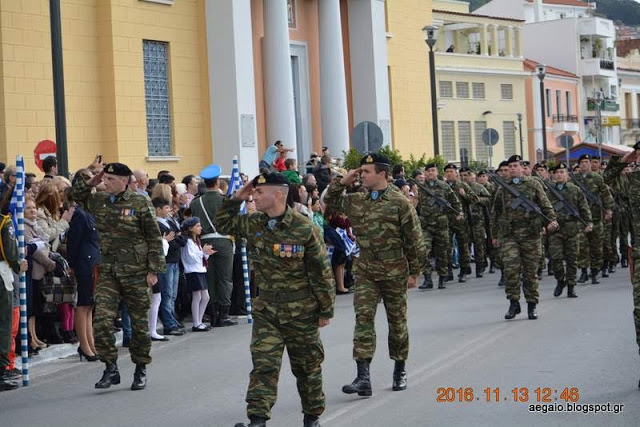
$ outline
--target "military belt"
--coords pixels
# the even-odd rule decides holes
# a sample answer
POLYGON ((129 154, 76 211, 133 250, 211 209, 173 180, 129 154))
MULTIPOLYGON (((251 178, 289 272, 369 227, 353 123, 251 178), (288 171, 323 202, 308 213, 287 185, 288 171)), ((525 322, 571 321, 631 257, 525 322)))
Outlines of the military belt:
POLYGON ((264 301, 271 303, 282 303, 293 302, 301 300, 307 298, 311 296, 311 291, 308 289, 304 289, 296 291, 269 291, 260 289, 259 297, 264 301))
POLYGON ((364 260, 371 261, 382 261, 402 258, 405 255, 401 249, 392 249, 394 250, 380 251, 362 251, 361 256, 364 260))

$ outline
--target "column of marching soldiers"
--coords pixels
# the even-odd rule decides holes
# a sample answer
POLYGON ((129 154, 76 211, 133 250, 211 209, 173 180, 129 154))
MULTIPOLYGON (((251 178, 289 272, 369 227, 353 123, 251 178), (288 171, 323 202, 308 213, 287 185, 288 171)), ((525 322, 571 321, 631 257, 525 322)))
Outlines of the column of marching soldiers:
MULTIPOLYGON (((606 184, 603 177, 603 167, 607 164, 598 157, 583 154, 573 168, 563 162, 550 168, 543 162, 533 165, 516 155, 500 163, 496 171, 484 170, 475 171, 448 163, 444 168, 444 181, 438 179, 438 169, 435 163, 427 165, 418 185, 420 197, 418 209, 428 250, 435 259, 439 289, 445 289, 447 282, 454 280, 452 256, 453 242, 457 243, 459 271, 457 281, 463 284, 472 273, 472 257, 475 264, 475 276, 480 279, 487 271, 491 274, 501 269, 500 286, 505 288, 510 305, 504 319, 513 319, 521 310, 519 301, 521 286, 527 303, 529 319, 537 319, 536 306, 539 298, 537 284, 545 270, 557 280, 554 296, 561 296, 566 286, 568 298, 577 298, 575 287, 577 283, 598 284, 600 279, 615 273, 617 264, 626 269, 629 235, 633 240, 628 173, 635 169, 635 164, 629 165, 606 184)), ((433 289, 432 266, 430 261, 424 270, 424 282, 419 289, 433 289)))

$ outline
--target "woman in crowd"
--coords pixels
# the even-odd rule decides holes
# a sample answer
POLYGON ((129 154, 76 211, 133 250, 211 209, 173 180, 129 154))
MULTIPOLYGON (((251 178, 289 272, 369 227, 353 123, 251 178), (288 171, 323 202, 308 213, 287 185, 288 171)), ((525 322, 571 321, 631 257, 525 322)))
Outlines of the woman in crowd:
MULTIPOLYGON (((94 218, 79 205, 75 205, 75 209, 70 221, 70 225, 66 238, 68 262, 77 283, 76 330, 79 342, 78 352, 80 359, 85 358, 89 361, 96 361, 98 358, 94 343, 92 321, 94 286, 97 274, 97 270, 100 260, 99 238, 94 218)), ((93 176, 89 169, 82 169, 76 173, 76 177, 84 176, 88 180, 93 176)), ((66 194, 69 202, 74 203, 69 198, 71 192, 67 189, 66 194)))

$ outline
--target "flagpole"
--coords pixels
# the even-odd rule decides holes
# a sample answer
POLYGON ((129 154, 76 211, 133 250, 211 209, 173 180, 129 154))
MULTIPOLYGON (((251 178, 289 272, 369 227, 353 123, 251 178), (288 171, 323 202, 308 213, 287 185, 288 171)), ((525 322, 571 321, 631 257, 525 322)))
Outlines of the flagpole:
MULTIPOLYGON (((26 295, 26 272, 20 272, 19 277, 20 318, 21 351, 22 365, 22 376, 23 386, 29 386, 29 369, 28 346, 27 318, 26 295)), ((16 168, 17 172, 15 192, 16 192, 16 205, 17 233, 19 256, 21 260, 25 259, 24 218, 24 159, 22 155, 18 155, 16 159, 16 168)))
MULTIPOLYGON (((252 323, 252 312, 251 297, 248 260, 245 241, 241 240, 239 243, 241 246, 241 255, 243 272, 243 276, 245 296, 245 305, 247 313, 247 323, 252 323)), ((233 163, 230 190, 230 194, 235 191, 239 190, 242 185, 239 172, 238 156, 233 156, 233 163)), ((242 207, 243 214, 246 214, 245 209, 247 207, 242 207)))

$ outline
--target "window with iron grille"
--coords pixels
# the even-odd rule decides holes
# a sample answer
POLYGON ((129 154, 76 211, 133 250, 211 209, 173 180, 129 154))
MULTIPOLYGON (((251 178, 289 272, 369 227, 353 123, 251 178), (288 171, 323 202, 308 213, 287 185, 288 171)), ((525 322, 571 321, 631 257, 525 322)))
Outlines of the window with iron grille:
POLYGON ((469 98, 469 83, 467 82, 456 82, 456 97, 459 98, 469 98))
POLYGON ((475 121, 474 124, 475 155, 475 159, 478 161, 488 163, 488 157, 489 159, 488 150, 488 146, 485 145, 482 138, 483 133, 487 128, 487 121, 475 121))
POLYGON ((513 85, 511 84, 501 84, 501 99, 504 100, 512 100, 513 98, 513 85))
POLYGON ((515 125, 515 121, 503 121, 503 130, 504 152, 505 158, 507 158, 515 154, 516 154, 516 148, 515 125))
POLYGON ((440 81, 439 84, 440 93, 440 97, 445 98, 452 98, 453 96, 453 86, 451 81, 440 81))
POLYGON ((172 143, 169 85, 168 76, 168 43, 148 40, 143 40, 143 57, 147 132, 148 156, 171 156, 171 141, 172 143))
POLYGON ((455 126, 453 121, 441 121, 441 139, 443 155, 448 161, 452 161, 457 159, 457 154, 455 144, 455 126))
POLYGON ((473 84, 472 82, 472 95, 474 99, 485 99, 485 84, 483 83, 474 82, 473 84))
POLYGON ((472 159, 471 139, 472 141, 471 128, 471 121, 458 121, 458 146, 459 152, 463 149, 467 149, 467 157, 472 159))
POLYGON ((567 116, 571 116, 572 115, 571 102, 571 95, 569 91, 566 91, 565 93, 566 105, 566 114, 567 116))

